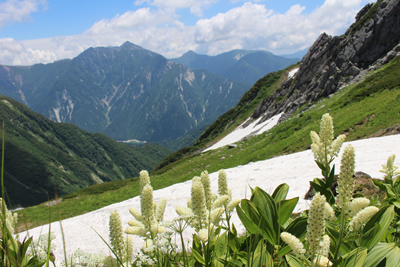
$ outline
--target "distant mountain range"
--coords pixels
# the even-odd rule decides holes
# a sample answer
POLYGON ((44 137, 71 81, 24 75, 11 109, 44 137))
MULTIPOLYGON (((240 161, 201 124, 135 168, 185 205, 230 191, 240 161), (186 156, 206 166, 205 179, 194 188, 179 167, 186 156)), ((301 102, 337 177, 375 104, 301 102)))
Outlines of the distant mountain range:
MULTIPOLYGON (((393 106, 397 105, 399 97, 390 96, 389 92, 400 90, 398 75, 400 68, 400 0, 380 0, 375 3, 370 3, 364 6, 356 16, 356 20, 342 36, 330 36, 325 33, 321 34, 308 51, 299 64, 289 67, 285 70, 269 73, 255 83, 243 96, 239 101, 237 105, 221 116, 204 131, 195 142, 193 146, 184 148, 168 156, 155 168, 161 172, 168 165, 189 155, 196 154, 217 142, 232 131, 242 123, 248 125, 256 121, 261 123, 278 114, 282 114, 279 120, 284 126, 278 128, 277 132, 272 133, 270 143, 264 147, 254 146, 253 151, 261 149, 268 150, 267 146, 274 146, 276 142, 294 136, 298 136, 299 129, 308 129, 307 135, 311 129, 306 127, 321 117, 323 112, 335 113, 341 124, 343 134, 350 135, 358 128, 368 127, 364 124, 370 123, 368 135, 362 134, 355 138, 362 138, 373 135, 377 136, 387 133, 399 133, 399 115, 393 115, 393 106), (318 112, 314 108, 318 102, 335 97, 337 102, 325 103, 318 107, 318 112), (355 105, 366 99, 374 99, 373 104, 355 105), (311 119, 311 112, 321 113, 311 119)), ((297 147, 292 141, 284 141, 281 153, 288 153, 288 146, 297 147)), ((308 136, 300 141, 310 140, 308 136)), ((246 141, 239 143, 246 147, 246 141)))
POLYGON ((181 56, 182 57, 171 59, 173 61, 193 69, 202 69, 207 70, 212 73, 221 75, 226 78, 244 83, 251 86, 258 80, 267 74, 271 72, 283 69, 301 60, 301 58, 307 51, 303 50, 293 55, 277 56, 267 51, 261 50, 234 50, 214 56, 202 55, 189 51, 181 56))
POLYGON ((18 100, 34 110, 57 122, 69 122, 91 132, 102 132, 117 140, 137 139, 153 142, 176 139, 196 129, 211 123, 220 115, 236 104, 238 100, 249 87, 245 84, 233 81, 205 70, 194 70, 166 59, 162 56, 127 42, 119 47, 106 47, 90 48, 72 60, 64 60, 45 65, 39 64, 27 67, 9 66, 0 66, 0 93, 18 100))
POLYGON ((90 185, 136 177, 142 169, 153 169, 170 151, 160 146, 149 144, 139 148, 117 142, 101 133, 92 133, 79 129, 76 125, 65 123, 56 123, 31 110, 24 105, 10 98, 0 96, 0 113, 5 123, 5 156, 4 181, 7 194, 12 206, 21 205, 25 207, 38 204, 54 197, 56 192, 61 196, 90 185))

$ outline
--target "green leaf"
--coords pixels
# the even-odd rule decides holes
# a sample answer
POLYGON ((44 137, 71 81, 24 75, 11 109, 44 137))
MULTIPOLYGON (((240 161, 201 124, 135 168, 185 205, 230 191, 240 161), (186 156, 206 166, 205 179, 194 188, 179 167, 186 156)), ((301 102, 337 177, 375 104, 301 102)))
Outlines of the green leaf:
POLYGON ((363 229, 364 234, 361 239, 360 245, 369 249, 369 250, 373 248, 381 239, 385 233, 388 229, 393 219, 395 214, 393 205, 389 205, 382 208, 373 216, 372 216, 363 229))
POLYGON ((261 227, 263 236, 272 244, 275 244, 279 237, 280 226, 278 222, 278 216, 277 211, 276 204, 274 200, 270 195, 260 188, 256 186, 250 200, 257 208, 258 214, 260 214, 259 221, 255 223, 261 227))
POLYGON ((396 200, 394 203, 393 201, 393 205, 397 208, 400 208, 400 199, 396 200))
POLYGON ((394 188, 390 185, 385 183, 383 183, 383 186, 387 189, 383 191, 386 191, 388 199, 389 198, 397 198, 397 196, 393 189, 394 188))
POLYGON ((285 244, 284 246, 279 249, 278 254, 278 258, 282 257, 291 252, 292 250, 288 245, 283 242, 281 243, 285 244))
POLYGON ((266 251, 264 243, 264 240, 260 240, 254 252, 253 258, 253 262, 252 267, 273 267, 273 260, 271 256, 268 251, 266 251))
POLYGON ((278 213, 279 215, 278 220, 279 224, 283 226, 285 224, 292 214, 298 202, 299 198, 300 197, 298 197, 288 200, 284 200, 280 201, 277 205, 278 209, 278 213))
POLYGON ((329 165, 326 167, 321 163, 317 161, 315 161, 318 166, 321 170, 321 172, 322 176, 326 178, 329 174, 329 165))
MULTIPOLYGON (((365 263, 363 267, 374 267, 378 266, 379 263, 387 257, 388 257, 388 261, 391 254, 393 250, 393 258, 390 260, 394 260, 399 252, 399 250, 395 243, 378 243, 373 249, 369 251, 366 258, 365 263)), ((386 264, 386 266, 398 266, 399 261, 394 265, 390 265, 386 264)))
POLYGON ((388 254, 386 264, 386 266, 399 266, 400 264, 400 248, 397 246, 395 246, 388 254))
POLYGON ((272 222, 272 223, 277 222, 276 202, 274 200, 270 195, 260 188, 256 187, 251 197, 250 201, 254 203, 257 207, 259 207, 261 211, 265 214, 266 218, 272 222))
POLYGON ((280 184, 274 191, 272 195, 272 197, 275 201, 277 204, 280 201, 285 200, 287 196, 289 190, 289 186, 287 184, 283 183, 284 184, 280 184))
POLYGON ((262 231, 261 230, 257 224, 253 220, 250 211, 251 213, 254 209, 255 208, 250 208, 253 204, 248 200, 247 199, 243 199, 242 201, 241 199, 241 205, 236 207, 236 209, 238 216, 245 227, 251 234, 258 234, 262 231))
POLYGON ((244 251, 239 251, 241 252, 237 253, 237 258, 244 264, 246 264, 248 260, 248 256, 246 252, 244 251))
POLYGON ((237 213, 243 224, 250 233, 255 234, 259 234, 268 240, 271 244, 275 244, 277 238, 277 234, 273 227, 271 223, 265 216, 260 208, 256 206, 256 204, 244 198, 241 202, 241 207, 237 206, 237 213))
POLYGON ((315 191, 319 192, 326 197, 326 201, 330 204, 333 205, 335 202, 334 196, 332 192, 329 187, 328 190, 324 185, 326 184, 320 179, 316 178, 312 181, 310 181, 311 186, 312 186, 315 191))
POLYGON ((326 188, 329 189, 331 188, 334 181, 335 171, 335 166, 334 164, 329 174, 328 179, 326 179, 326 188))
MULTIPOLYGON (((334 222, 326 221, 326 231, 329 236, 331 239, 331 251, 335 251, 336 249, 337 244, 340 235, 338 225, 335 223, 334 222)), ((355 244, 354 242, 342 242, 341 246, 340 247, 340 251, 345 254, 351 252, 352 249, 354 248, 355 244)))
POLYGON ((215 249, 214 249, 217 256, 217 257, 221 257, 226 255, 227 251, 228 244, 227 233, 228 232, 225 232, 217 238, 215 245, 215 249))
POLYGON ((383 183, 383 181, 374 179, 370 180, 372 181, 374 185, 382 191, 385 191, 386 193, 386 188, 383 183))
POLYGON ((300 239, 301 239, 306 236, 307 222, 308 217, 297 217, 285 230, 285 231, 290 233, 300 239))
POLYGON ((366 259, 367 255, 367 248, 361 247, 359 247, 357 248, 343 256, 343 258, 341 262, 341 266, 347 266, 358 267, 362 267, 366 259))
POLYGON ((305 266, 302 261, 293 255, 289 254, 288 254, 286 255, 285 256, 286 260, 290 267, 303 267, 305 266))
POLYGON ((192 250, 192 254, 197 261, 203 265, 205 265, 205 260, 201 254, 196 250, 192 250))

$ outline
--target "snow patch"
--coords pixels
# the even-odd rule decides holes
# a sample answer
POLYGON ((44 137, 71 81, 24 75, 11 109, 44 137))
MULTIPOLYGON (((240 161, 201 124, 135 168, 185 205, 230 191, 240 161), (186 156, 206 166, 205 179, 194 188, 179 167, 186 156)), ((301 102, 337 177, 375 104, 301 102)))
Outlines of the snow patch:
MULTIPOLYGON (((290 187, 287 199, 299 197, 299 201, 295 209, 296 213, 309 208, 309 202, 303 199, 309 188, 309 182, 316 177, 321 177, 321 172, 315 163, 311 150, 305 151, 239 166, 225 170, 227 174, 228 186, 232 191, 232 195, 234 199, 250 198, 251 194, 249 186, 253 187, 258 186, 271 194, 280 183, 287 183, 290 187)), ((130 206, 140 210, 140 197, 135 197, 128 200, 110 205, 95 211, 61 221, 64 234, 66 251, 69 256, 78 248, 86 252, 106 255, 110 254, 108 247, 99 237, 94 230, 109 243, 109 220, 110 212, 115 210, 119 212, 124 229, 128 228, 128 223, 133 217, 129 212, 130 206)), ((383 173, 379 172, 382 164, 386 163, 388 157, 393 154, 400 155, 400 135, 394 135, 385 137, 373 138, 349 142, 342 145, 352 144, 356 152, 356 171, 362 171, 376 178, 383 178, 383 173)), ((163 197, 167 198, 167 203, 164 220, 170 220, 176 217, 175 206, 185 206, 190 196, 192 181, 186 181, 153 192, 154 201, 158 202, 163 197)), ((57 238, 53 241, 57 248, 54 252, 57 266, 61 266, 61 262, 64 258, 62 237, 59 222, 53 222, 51 228, 57 238)), ((36 240, 42 233, 47 233, 50 226, 46 225, 29 230, 29 234, 36 240)), ((217 194, 218 184, 218 172, 210 173, 211 186, 213 193, 217 194)), ((231 221, 237 228, 239 233, 244 233, 244 228, 235 212, 231 221)), ((135 250, 142 247, 143 241, 138 236, 132 236, 135 250)), ((184 233, 185 240, 190 240, 193 232, 188 229, 184 233)), ((333 164, 340 165, 341 153, 333 164)), ((26 231, 18 235, 21 241, 26 235, 26 231)), ((400 157, 397 157, 394 164, 400 166, 400 157)), ((173 242, 180 243, 174 237, 173 242)), ((194 177, 200 173, 193 173, 194 177)))
POLYGON ((54 113, 56 118, 56 122, 61 122, 60 118, 60 114, 58 113, 60 113, 60 109, 62 108, 59 107, 57 108, 53 108, 54 113))
POLYGON ((267 131, 277 124, 279 119, 283 113, 280 113, 261 123, 260 122, 262 115, 256 120, 250 124, 246 127, 243 126, 248 122, 248 119, 240 125, 232 132, 216 143, 210 147, 204 150, 203 152, 216 149, 239 141, 245 137, 249 135, 258 135, 263 133, 267 131))
POLYGON ((299 68, 298 68, 291 70, 288 74, 288 78, 293 78, 296 73, 298 72, 299 68))
POLYGON ((238 54, 233 58, 237 61, 239 60, 245 55, 241 54, 238 54))
POLYGON ((193 72, 189 69, 188 68, 186 74, 184 78, 191 86, 193 86, 191 82, 195 80, 195 76, 194 72, 193 72))

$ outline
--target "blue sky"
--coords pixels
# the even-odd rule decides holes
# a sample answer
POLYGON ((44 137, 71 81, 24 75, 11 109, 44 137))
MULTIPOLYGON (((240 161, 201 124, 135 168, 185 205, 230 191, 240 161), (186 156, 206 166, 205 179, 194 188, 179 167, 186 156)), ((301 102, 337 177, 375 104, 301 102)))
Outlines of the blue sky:
POLYGON ((177 57, 190 50, 203 54, 214 55, 234 49, 264 49, 277 54, 292 53, 310 46, 323 31, 335 36, 341 34, 351 25, 358 10, 368 2, 364 0, 266 0, 252 1, 230 0, 226 1, 210 0, 126 0, 111 1, 101 0, 0 0, 0 64, 13 65, 28 65, 38 63, 47 63, 66 58, 72 58, 91 46, 119 46, 126 40, 170 58, 177 57))

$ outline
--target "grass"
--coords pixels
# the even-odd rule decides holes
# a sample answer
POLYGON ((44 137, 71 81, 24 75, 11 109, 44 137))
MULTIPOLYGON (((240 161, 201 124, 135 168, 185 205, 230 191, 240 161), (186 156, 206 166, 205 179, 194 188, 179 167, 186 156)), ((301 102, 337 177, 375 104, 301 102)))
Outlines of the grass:
MULTIPOLYGON (((206 170, 210 173, 223 169, 230 168, 280 155, 287 154, 307 149, 311 142, 309 135, 311 130, 319 131, 320 118, 324 113, 329 112, 335 122, 335 136, 343 133, 347 135, 346 141, 361 139, 371 137, 379 131, 395 125, 400 125, 400 80, 395 78, 400 69, 400 58, 398 57, 389 64, 369 77, 359 84, 346 87, 328 99, 322 99, 313 107, 301 114, 297 113, 272 129, 268 133, 250 138, 246 141, 239 142, 237 148, 229 149, 225 147, 211 151, 182 158, 159 170, 151 172, 151 184, 155 190, 188 180, 200 175, 201 171, 206 170), (379 82, 385 80, 384 84, 379 82)), ((62 219, 86 213, 114 203, 138 196, 139 184, 136 178, 86 188, 69 195, 59 204, 62 219)), ((22 218, 24 212, 28 228, 48 223, 48 207, 42 204, 18 212, 20 217, 18 222, 25 222, 22 218)), ((54 207, 52 218, 58 218, 54 207)), ((224 134, 218 134, 216 138, 222 138, 224 134)), ((25 228, 21 223, 19 230, 25 228)), ((233 125, 224 132, 229 132, 233 125)), ((242 122, 238 120, 236 124, 242 122)))

